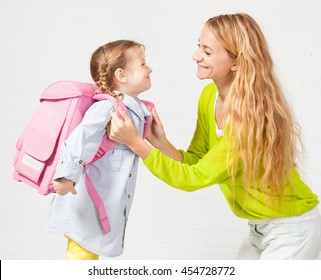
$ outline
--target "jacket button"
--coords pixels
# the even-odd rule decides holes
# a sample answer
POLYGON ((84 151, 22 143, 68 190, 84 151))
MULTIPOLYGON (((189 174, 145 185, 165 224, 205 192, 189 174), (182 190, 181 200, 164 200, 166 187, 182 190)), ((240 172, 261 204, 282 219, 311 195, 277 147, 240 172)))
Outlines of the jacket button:
POLYGON ((130 197, 130 193, 128 196, 128 199, 130 199, 131 195, 130 197))
POLYGON ((129 176, 130 177, 133 175, 130 173, 129 176))
POLYGON ((82 164, 84 162, 81 160, 79 160, 79 164, 82 164))

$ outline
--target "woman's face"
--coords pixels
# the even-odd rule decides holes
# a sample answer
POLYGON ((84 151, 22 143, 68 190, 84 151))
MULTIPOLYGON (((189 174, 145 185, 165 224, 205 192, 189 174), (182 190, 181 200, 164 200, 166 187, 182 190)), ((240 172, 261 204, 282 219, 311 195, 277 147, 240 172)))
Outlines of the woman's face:
POLYGON ((197 70, 197 77, 202 80, 205 79, 212 79, 216 84, 223 83, 227 83, 231 81, 233 76, 233 73, 236 69, 235 58, 232 58, 220 42, 216 38, 210 28, 206 24, 201 32, 199 40, 198 49, 193 56, 192 59, 197 62, 198 67, 197 70))

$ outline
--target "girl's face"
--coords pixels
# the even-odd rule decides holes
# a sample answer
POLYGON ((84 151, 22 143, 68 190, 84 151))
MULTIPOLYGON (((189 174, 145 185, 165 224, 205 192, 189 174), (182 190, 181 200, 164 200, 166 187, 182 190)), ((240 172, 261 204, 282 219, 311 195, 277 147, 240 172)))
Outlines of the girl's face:
POLYGON ((135 47, 130 49, 129 49, 127 54, 129 60, 125 69, 127 80, 127 90, 125 91, 129 96, 135 97, 142 92, 147 90, 151 88, 151 81, 150 76, 152 69, 146 64, 145 59, 145 55, 144 51, 142 47, 135 47))
POLYGON ((210 28, 206 24, 201 32, 198 45, 199 47, 195 54, 192 57, 193 60, 197 62, 198 66, 197 71, 197 77, 202 80, 205 79, 212 79, 217 84, 224 84, 229 83, 232 79, 233 75, 233 71, 236 66, 235 63, 235 59, 230 56, 227 51, 223 46, 216 38, 210 28))

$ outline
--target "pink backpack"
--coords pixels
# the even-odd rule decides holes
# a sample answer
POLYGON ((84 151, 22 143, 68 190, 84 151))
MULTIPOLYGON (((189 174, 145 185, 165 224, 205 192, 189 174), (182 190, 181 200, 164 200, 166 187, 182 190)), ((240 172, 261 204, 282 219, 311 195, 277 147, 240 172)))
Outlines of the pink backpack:
MULTIPOLYGON (((125 110, 125 105, 109 95, 95 92, 96 87, 92 84, 72 81, 59 81, 48 86, 40 97, 40 106, 34 115, 26 128, 18 140, 16 146, 17 150, 14 162, 14 170, 13 179, 19 182, 23 182, 37 189, 40 194, 45 195, 54 192, 53 187, 53 178, 59 158, 59 148, 75 128, 81 121, 86 111, 96 100, 110 99, 116 111, 118 103, 125 110)), ((86 173, 86 183, 88 191, 99 212, 102 224, 105 232, 109 231, 108 220, 101 201, 98 194, 86 173)), ((93 161, 85 166, 85 172, 92 163, 100 158, 107 152, 113 148, 117 143, 111 140, 105 135, 101 145, 93 161)), ((154 105, 150 102, 141 100, 150 112, 154 105)), ((146 122, 144 136, 151 123, 151 116, 146 118, 146 122)))

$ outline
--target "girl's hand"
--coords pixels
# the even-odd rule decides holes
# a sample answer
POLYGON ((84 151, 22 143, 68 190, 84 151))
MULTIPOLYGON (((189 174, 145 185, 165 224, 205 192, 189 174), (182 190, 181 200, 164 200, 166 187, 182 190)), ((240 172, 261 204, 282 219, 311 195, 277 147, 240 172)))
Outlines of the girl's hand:
POLYGON ((146 138, 150 144, 157 148, 159 148, 166 144, 167 140, 165 132, 163 126, 159 117, 156 111, 155 106, 152 110, 152 114, 153 120, 150 129, 146 135, 146 138))
POLYGON ((65 195, 70 192, 74 195, 78 194, 77 193, 74 187, 74 182, 65 178, 60 178, 55 180, 54 179, 53 185, 55 192, 60 195, 65 195))

